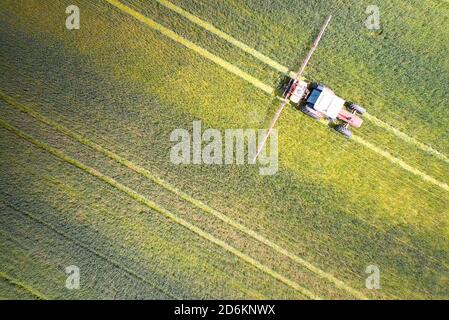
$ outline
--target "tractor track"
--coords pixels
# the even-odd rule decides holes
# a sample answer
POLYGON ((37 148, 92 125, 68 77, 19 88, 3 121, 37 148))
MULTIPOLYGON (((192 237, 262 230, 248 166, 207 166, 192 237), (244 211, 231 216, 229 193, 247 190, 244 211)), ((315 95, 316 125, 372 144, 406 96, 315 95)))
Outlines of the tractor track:
POLYGON ((182 226, 194 233, 198 236, 211 242, 234 255, 251 266, 265 273, 273 278, 297 291, 300 295, 310 299, 319 300, 321 298, 310 291, 285 277, 223 241, 219 239, 181 218, 150 200, 137 192, 95 169, 84 164, 75 159, 70 157, 61 151, 37 140, 0 118, 0 125, 7 130, 30 143, 90 175, 100 180, 118 190, 124 193, 134 200, 161 214, 173 222, 182 226))
MULTIPOLYGON (((176 41, 181 40, 179 39, 184 39, 185 43, 182 43, 188 48, 193 50, 197 49, 201 49, 203 50, 199 50, 203 53, 196 51, 200 54, 204 57, 218 64, 222 67, 238 76, 243 78, 247 81, 251 82, 252 84, 266 92, 272 94, 268 91, 275 90, 273 88, 269 88, 269 90, 266 89, 268 89, 265 85, 255 78, 237 68, 233 67, 233 65, 218 57, 211 54, 207 51, 197 46, 191 46, 192 43, 185 39, 178 36, 173 32, 169 32, 167 31, 172 31, 167 29, 162 29, 167 32, 167 34, 162 32, 160 29, 156 29, 160 32, 176 41), (177 39, 179 40, 175 40, 172 36, 177 39), (245 76, 247 78, 245 78, 241 76, 245 76)), ((195 199, 190 197, 181 191, 176 189, 172 190, 168 189, 169 190, 176 193, 176 194, 181 195, 177 192, 180 192, 186 196, 186 197, 191 198, 192 202, 183 197, 182 198, 187 201, 191 202, 191 203, 196 205, 199 204, 206 206, 204 207, 199 207, 209 213, 214 212, 221 214, 221 213, 209 207, 203 203, 195 199), (204 208, 209 208, 207 209, 212 211, 210 212, 208 211, 204 208), (197 204, 194 203, 197 202, 197 204)), ((378 121, 380 121, 381 125, 387 126, 392 130, 401 135, 403 135, 403 140, 408 139, 412 139, 407 142, 415 144, 411 141, 415 141, 416 143, 420 143, 420 142, 408 136, 400 131, 389 125, 374 117, 369 115, 369 116, 374 118, 378 121)), ((427 151, 432 154, 432 149, 435 153, 434 156, 440 155, 444 158, 439 158, 444 161, 445 161, 449 160, 442 154, 441 154, 437 151, 423 144, 421 146, 429 148, 427 151)), ((270 64, 268 60, 264 61, 260 59, 258 59, 268 64, 275 69, 284 67, 279 64, 276 65, 276 61, 269 59, 275 63, 270 64)), ((153 176, 156 180, 160 180, 157 182, 154 180, 152 180, 159 184, 159 181, 160 182, 171 187, 173 187, 163 180, 153 176)), ((133 163, 127 160, 122 158, 127 164, 120 162, 122 164, 126 166, 128 166, 128 164, 135 166, 133 163)), ((413 167, 406 165, 404 161, 404 163, 406 166, 405 170, 413 169, 413 167)), ((383 152, 382 150, 374 146, 374 147, 377 151, 373 150, 374 152, 379 153, 378 151, 382 151, 383 152)), ((390 155, 388 156, 392 159, 389 159, 389 161, 398 159, 390 155)), ((112 2, 117 3, 119 1, 107 0, 106 1, 112 4, 112 2)), ((240 42, 239 42, 242 46, 251 49, 251 48, 247 46, 240 42)), ((141 19, 137 19, 146 24, 146 18, 143 22, 141 19)), ((156 1, 161 2, 170 3, 166 1, 161 1, 157 0, 156 1)), ((152 174, 146 170, 142 168, 139 168, 144 170, 148 172, 151 176, 152 174)), ((439 182, 434 179, 432 183, 437 182, 439 182)), ((257 51, 256 51, 254 56, 257 57, 257 51)), ((4 98, 2 93, 0 91, 0 95, 4 98)), ((286 73, 285 72, 285 71, 278 70, 278 71, 286 73)), ((99 147, 107 151, 107 150, 97 145, 99 147)), ((285 66, 284 68, 285 68, 287 72, 288 70, 285 66)), ((221 37, 224 38, 226 41, 226 37, 221 37)), ((260 58, 265 56, 261 55, 260 58)), ((246 51, 245 49, 241 48, 241 49, 246 51)), ((83 144, 84 142, 79 141, 83 144)), ((238 45, 233 43, 239 47, 238 45)), ((233 39, 235 38, 230 37, 233 39)), ((388 131, 388 128, 384 128, 387 129, 388 131)), ((148 178, 151 179, 153 178, 148 178)))
POLYGON ((387 159, 391 162, 396 164, 405 170, 415 175, 420 177, 424 180, 435 185, 448 192, 449 192, 449 185, 440 181, 425 173, 409 165, 402 160, 393 156, 387 151, 383 150, 371 143, 354 134, 353 139, 355 141, 376 153, 381 155, 387 159))
POLYGON ((409 136, 401 131, 392 126, 376 117, 368 113, 367 112, 364 116, 370 121, 380 127, 392 133, 397 137, 417 147, 423 151, 429 154, 434 156, 449 165, 449 158, 437 150, 419 141, 414 138, 409 136))
MULTIPOLYGON (((1 201, 4 205, 25 216, 48 228, 60 236, 77 245, 83 249, 106 261, 121 270, 122 270, 137 279, 144 282, 169 297, 176 300, 180 298, 167 292, 161 288, 133 270, 108 257, 93 249, 89 246, 82 242, 60 231, 49 223, 43 220, 38 218, 34 215, 30 213, 24 211, 17 208, 12 204, 6 201, 2 200, 1 201)), ((0 117, 0 122, 2 121, 0 117)))
POLYGON ((33 296, 40 300, 49 300, 51 299, 38 291, 30 287, 19 280, 16 279, 10 276, 4 272, 0 271, 0 278, 2 278, 14 285, 27 292, 33 296))
MULTIPOLYGON (((173 40, 183 45, 215 63, 252 84, 256 87, 271 95, 274 95, 275 89, 248 74, 237 67, 213 54, 190 41, 185 39, 169 29, 157 23, 151 19, 146 17, 140 13, 116 0, 104 0, 123 12, 132 16, 146 25, 173 40)), ((405 170, 438 187, 449 193, 449 186, 445 183, 441 182, 427 174, 409 165, 402 160, 396 157, 376 146, 366 141, 363 138, 359 137, 353 140, 358 143, 376 153, 391 162, 398 165, 405 170)))
POLYGON ((104 0, 121 11, 130 15, 141 22, 171 39, 194 51, 205 58, 210 60, 219 65, 228 71, 238 76, 247 81, 256 87, 269 94, 274 95, 274 89, 261 81, 221 58, 211 53, 205 49, 184 38, 167 28, 116 0, 104 0))
MULTIPOLYGON (((236 72, 234 71, 238 71, 233 68, 228 68, 230 64, 226 65, 226 67, 218 62, 225 62, 225 63, 227 62, 217 57, 219 60, 216 59, 211 61, 219 64, 226 69, 241 77, 242 74, 240 72, 236 72), (229 70, 232 69, 233 71, 229 70)), ((207 52, 208 51, 204 51, 205 55, 202 55, 210 60, 211 56, 208 56, 205 52, 207 52)), ((268 92, 258 86, 254 83, 251 84, 255 85, 261 89, 268 93, 268 92)), ((192 44, 186 40, 184 41, 187 41, 186 44, 192 44)), ((184 45, 191 49, 193 48, 186 45, 184 45)), ((396 159, 397 158, 391 157, 392 159, 396 159)), ((110 3, 112 2, 108 0, 106 0, 110 3)), ((171 35, 177 35, 173 33, 172 33, 171 35)), ((145 22, 139 19, 141 21, 145 23, 147 22, 145 22)), ((256 78, 252 78, 253 81, 256 78)), ((376 147, 378 151, 380 149, 376 147)), ((112 1, 113 2, 119 2, 117 1, 112 1)), ((410 168, 412 168, 413 167, 407 166, 410 168)), ((161 32, 163 32, 159 30, 159 29, 157 30, 161 32)), ((250 80, 246 79, 244 79, 248 81, 250 80)), ((198 200, 194 199, 192 200, 196 200, 196 201, 198 200)), ((166 35, 168 34, 163 33, 166 35)), ((160 181, 164 182, 163 180, 160 181)), ((194 48, 199 48, 197 47, 196 47, 194 48)), ((205 209, 203 208, 202 208, 203 210, 205 209)), ((215 210, 213 209, 212 209, 210 210, 215 210)), ((212 53, 211 55, 213 56, 212 53)), ((176 39, 175 41, 177 41, 176 39)), ((247 73, 246 75, 248 75, 247 73)), ((251 79, 250 77, 249 79, 251 79)), ((268 91, 270 91, 269 89, 268 91)), ((377 152, 376 150, 375 152, 377 152)))
MULTIPOLYGON (((291 77, 295 77, 296 73, 292 71, 287 67, 272 59, 217 28, 212 24, 200 18, 180 7, 166 0, 154 0, 156 2, 173 11, 197 25, 235 46, 276 70, 291 77)), ((399 130, 371 114, 367 113, 364 115, 370 122, 388 131, 404 141, 415 146, 428 154, 434 156, 449 165, 449 158, 444 154, 399 130)))
POLYGON ((207 213, 219 219, 227 224, 249 236, 302 266, 324 279, 328 280, 338 288, 342 289, 361 299, 368 299, 364 295, 328 273, 315 266, 309 262, 292 253, 249 228, 234 220, 223 213, 192 197, 176 187, 151 173, 150 171, 115 153, 90 140, 79 134, 74 132, 60 124, 40 114, 34 110, 22 104, 18 103, 11 98, 0 91, 0 98, 16 109, 25 113, 84 145, 102 154, 153 182, 207 213))
POLYGON ((177 13, 192 22, 230 43, 237 47, 273 68, 278 71, 285 74, 289 74, 291 77, 295 77, 297 75, 292 71, 290 71, 287 67, 282 65, 274 60, 242 42, 233 37, 217 28, 213 25, 192 14, 178 6, 168 1, 164 0, 154 0, 157 2, 167 8, 177 13))
MULTIPOLYGON (((314 266, 305 260, 297 256, 243 225, 226 216, 225 214, 190 196, 164 180, 156 176, 148 170, 121 156, 103 147, 56 122, 40 114, 34 110, 24 105, 17 102, 0 91, 0 97, 12 107, 31 116, 41 122, 49 126, 84 145, 102 154, 148 179, 153 182, 207 213, 213 215, 229 225, 261 242, 295 262, 307 268, 319 276, 330 281, 335 285, 345 290, 355 290, 341 282, 338 286, 335 282, 341 281, 331 275, 314 266)), ((418 252, 420 251, 418 248, 396 237, 391 238, 418 252)), ((381 231, 385 231, 382 228, 362 218, 357 218, 361 221, 381 231)), ((445 266, 446 264, 433 257, 428 257, 436 262, 445 266)), ((358 296, 358 292, 353 295, 358 296)))
MULTIPOLYGON (((400 239, 393 236, 391 239, 397 241, 418 252, 419 252, 419 249, 400 239)), ((372 227, 380 231, 384 232, 386 231, 378 226, 373 224, 365 219, 360 218, 358 219, 372 227)), ((358 279, 363 282, 364 278, 359 274, 351 270, 347 270, 349 274, 351 274, 358 279)), ((400 299, 390 293, 387 294, 384 294, 384 296, 388 296, 392 299, 400 299)), ((103 141, 109 144, 113 144, 117 141, 111 140, 113 141, 106 139, 103 141)), ((442 264, 440 261, 431 256, 428 257, 440 264, 442 264)), ((401 279, 394 275, 389 273, 393 277, 398 280, 401 279)), ((211 211, 218 211, 214 209, 208 206, 211 211)), ((197 207, 194 202, 188 202, 197 207)), ((292 237, 288 237, 290 240, 295 241, 292 237)), ((52 127, 54 129, 60 132, 62 132, 56 128, 52 127)), ((318 242, 322 244, 326 244, 322 241, 318 242)), ((201 201, 195 199, 191 197, 194 200, 201 202, 201 201)), ((29 174, 35 174, 30 171, 29 174)), ((86 145, 79 141, 82 145, 86 145)), ((25 166, 22 170, 26 170, 25 166)), ((126 167, 129 169, 133 170, 132 168, 126 167)), ((176 188, 172 184, 171 187, 176 188)), ((179 197, 179 194, 175 193, 178 197, 179 197)), ((170 185, 169 183, 165 182, 166 184, 170 185)), ((95 151, 99 151, 94 149, 93 149, 95 151)), ((243 230, 238 229, 239 231, 243 230)), ((69 137, 71 136, 65 135, 69 137)), ((318 255, 320 255, 318 251, 318 255)), ((157 183, 151 180, 153 182, 157 183)), ((288 251, 288 249, 285 250, 288 251)), ((0 93, 1 95, 1 90, 0 93)), ((206 212, 209 213, 211 212, 206 212)))

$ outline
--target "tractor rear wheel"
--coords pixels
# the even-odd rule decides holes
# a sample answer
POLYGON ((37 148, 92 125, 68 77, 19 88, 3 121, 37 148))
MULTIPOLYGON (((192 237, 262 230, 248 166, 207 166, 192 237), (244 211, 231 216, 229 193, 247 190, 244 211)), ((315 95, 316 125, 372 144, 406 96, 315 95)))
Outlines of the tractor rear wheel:
POLYGON ((351 138, 352 136, 352 131, 345 127, 347 126, 343 125, 337 125, 336 127, 335 125, 335 130, 341 134, 348 138, 351 138))
POLYGON ((317 120, 319 120, 321 117, 317 114, 315 110, 311 108, 306 105, 302 106, 301 106, 300 110, 305 114, 317 120))
POLYGON ((355 111, 361 115, 364 115, 362 114, 366 113, 366 109, 359 105, 352 103, 348 106, 348 110, 355 111))

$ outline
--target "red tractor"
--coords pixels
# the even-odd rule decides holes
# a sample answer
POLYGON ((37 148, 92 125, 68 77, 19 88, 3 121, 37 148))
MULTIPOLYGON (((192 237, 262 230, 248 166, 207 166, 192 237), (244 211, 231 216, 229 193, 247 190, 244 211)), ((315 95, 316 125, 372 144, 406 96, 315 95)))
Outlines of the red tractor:
POLYGON ((352 103, 348 103, 343 99, 335 95, 333 91, 323 85, 308 83, 302 80, 302 75, 306 67, 317 47, 324 33, 333 16, 328 16, 305 59, 301 65, 299 71, 290 80, 283 93, 283 101, 274 116, 258 148, 254 161, 256 161, 281 114, 283 110, 289 101, 299 106, 301 111, 311 117, 319 120, 324 118, 330 120, 334 124, 334 129, 348 138, 352 138, 352 133, 349 126, 357 128, 361 126, 364 121, 357 115, 361 115, 366 112, 364 108, 358 105, 352 103))
POLYGON ((336 124, 334 127, 336 131, 349 138, 353 137, 349 127, 359 128, 364 121, 357 115, 362 115, 366 112, 364 108, 356 104, 350 103, 339 97, 330 89, 320 84, 309 84, 302 80, 291 79, 283 94, 284 98, 289 99, 292 103, 297 104, 302 112, 315 119, 327 119, 336 124))

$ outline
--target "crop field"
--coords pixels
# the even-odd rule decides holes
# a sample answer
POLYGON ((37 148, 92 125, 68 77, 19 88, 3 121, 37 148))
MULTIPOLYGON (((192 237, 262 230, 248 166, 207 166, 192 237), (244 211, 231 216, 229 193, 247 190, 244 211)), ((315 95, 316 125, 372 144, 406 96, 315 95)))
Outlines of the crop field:
POLYGON ((449 299, 449 2, 442 0, 412 1, 298 0, 53 0, 2 0, 0 10, 0 299, 449 299), (171 131, 181 128, 191 131, 193 121, 201 120, 203 129, 266 128, 281 102, 277 95, 282 78, 297 70, 325 19, 330 13, 334 17, 304 76, 329 86, 339 95, 367 108, 363 126, 348 140, 288 105, 276 126, 279 137, 279 169, 275 175, 260 175, 258 165, 175 165, 170 161, 171 131), (366 8, 373 3, 380 8, 381 33, 366 29, 366 8), (75 3, 80 9, 80 30, 66 30, 66 8, 75 3), (80 289, 66 288, 67 266, 77 266, 80 271, 80 289), (380 289, 366 287, 367 266, 379 267, 380 289))

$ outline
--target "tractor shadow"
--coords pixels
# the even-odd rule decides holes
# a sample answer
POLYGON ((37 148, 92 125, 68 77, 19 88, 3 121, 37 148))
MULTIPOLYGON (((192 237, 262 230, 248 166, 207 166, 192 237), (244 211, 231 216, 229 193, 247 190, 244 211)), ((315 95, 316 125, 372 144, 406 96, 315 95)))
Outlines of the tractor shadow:
POLYGON ((275 89, 275 93, 276 97, 282 98, 283 96, 284 91, 288 85, 291 78, 287 75, 279 75, 277 78, 277 82, 278 84, 275 89))
MULTIPOLYGON (((260 125, 265 129, 268 128, 277 111, 281 105, 283 100, 283 95, 285 90, 289 83, 290 79, 289 75, 279 75, 276 80, 277 85, 274 89, 274 97, 272 97, 270 106, 266 110, 264 118, 260 125)), ((290 104, 286 104, 285 108, 289 108, 294 107, 290 104)), ((281 117, 282 119, 282 114, 281 117)))

